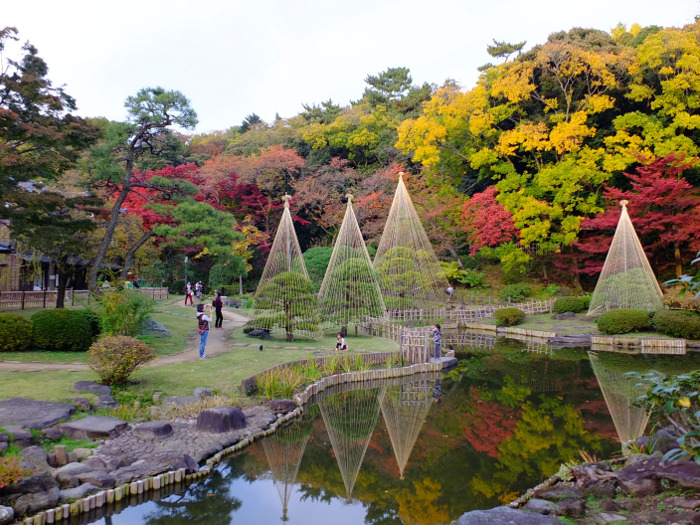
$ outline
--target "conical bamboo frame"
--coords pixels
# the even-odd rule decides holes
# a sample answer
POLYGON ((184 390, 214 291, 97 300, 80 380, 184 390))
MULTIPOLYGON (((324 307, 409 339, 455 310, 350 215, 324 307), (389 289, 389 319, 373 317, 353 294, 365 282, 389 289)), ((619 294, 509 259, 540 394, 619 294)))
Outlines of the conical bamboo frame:
POLYGON ((380 286, 387 309, 405 310, 415 308, 432 308, 442 306, 447 298, 445 291, 449 284, 445 278, 444 273, 412 202, 403 180, 403 173, 400 173, 397 188, 374 261, 374 267, 377 272, 380 286))
POLYGON ((384 317, 385 313, 384 303, 372 264, 352 206, 352 195, 346 195, 348 200, 345 213, 319 293, 319 302, 322 321, 326 329, 335 331, 351 323, 357 323, 364 316, 384 317))
POLYGON ((320 340, 323 334, 320 327, 317 299, 311 285, 291 216, 289 201, 291 197, 285 194, 283 214, 274 239, 268 259, 255 294, 253 308, 254 326, 278 334, 286 335, 288 326, 294 326, 291 329, 293 336, 315 340, 320 340), (298 296, 294 296, 294 290, 298 290, 298 296), (303 291, 307 285, 309 291, 303 291))
POLYGON ((621 201, 622 212, 602 270, 591 299, 588 315, 598 315, 612 309, 625 308, 635 308, 650 311, 655 311, 663 309, 661 290, 631 221, 626 208, 628 201, 621 201))

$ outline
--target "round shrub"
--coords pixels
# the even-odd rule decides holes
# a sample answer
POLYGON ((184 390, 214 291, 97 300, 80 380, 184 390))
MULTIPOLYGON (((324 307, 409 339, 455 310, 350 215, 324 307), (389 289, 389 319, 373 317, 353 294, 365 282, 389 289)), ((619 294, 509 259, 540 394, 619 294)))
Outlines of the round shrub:
POLYGON ((610 335, 617 334, 621 334, 639 331, 650 328, 651 324, 650 314, 646 310, 621 308, 607 311, 599 317, 597 323, 598 329, 602 332, 610 335))
POLYGON ((508 307, 495 310, 494 316, 497 320, 498 326, 513 326, 517 324, 526 317, 524 312, 516 308, 512 308, 508 307))
POLYGON ((515 284, 511 284, 504 287, 499 294, 499 297, 505 300, 509 298, 513 302, 520 302, 531 294, 531 290, 530 286, 520 283, 515 284))
POLYGON ((686 311, 657 311, 654 315, 652 322, 653 327, 659 332, 669 336, 690 339, 700 339, 700 315, 694 312, 686 311))
POLYGON ((124 383, 128 378, 139 366, 157 358, 156 352, 145 343, 135 338, 126 336, 105 337, 93 343, 88 352, 89 360, 89 366, 98 373, 104 385, 116 385, 124 383))
POLYGON ((175 280, 170 284, 169 289, 169 294, 181 295, 185 295, 185 290, 186 284, 185 280, 179 280, 175 280))
POLYGON ((574 312, 574 313, 586 311, 588 309, 590 302, 590 296, 581 297, 567 296, 557 298, 553 306, 553 312, 556 314, 567 312, 574 312))
POLYGON ((24 318, 14 314, 2 314, 0 317, 0 352, 7 352, 27 350, 30 346, 32 341, 32 325, 30 321, 24 318))
POLYGON ((33 345, 38 348, 47 350, 70 351, 86 351, 94 339, 89 315, 80 310, 54 309, 38 311, 31 317, 33 345))

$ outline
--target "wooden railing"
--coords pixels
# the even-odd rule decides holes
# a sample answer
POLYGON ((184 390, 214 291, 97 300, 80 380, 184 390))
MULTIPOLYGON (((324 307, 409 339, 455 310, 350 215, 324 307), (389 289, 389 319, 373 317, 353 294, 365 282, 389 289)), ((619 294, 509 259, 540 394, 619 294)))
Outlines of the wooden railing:
MULTIPOLYGON (((0 311, 7 311, 52 308, 55 306, 58 292, 54 289, 49 291, 0 291, 0 311)), ((91 293, 87 290, 78 290, 68 289, 65 293, 65 305, 90 304, 91 298, 91 293)), ((154 288, 143 287, 134 290, 147 295, 156 301, 163 300, 168 298, 168 288, 154 288)))
POLYGON ((509 306, 520 309, 528 316, 552 312, 554 299, 537 301, 533 299, 525 302, 498 305, 468 306, 464 305, 434 309, 427 309, 417 308, 405 310, 399 310, 387 309, 387 320, 405 324, 426 321, 463 324, 475 320, 492 318, 496 309, 509 306))

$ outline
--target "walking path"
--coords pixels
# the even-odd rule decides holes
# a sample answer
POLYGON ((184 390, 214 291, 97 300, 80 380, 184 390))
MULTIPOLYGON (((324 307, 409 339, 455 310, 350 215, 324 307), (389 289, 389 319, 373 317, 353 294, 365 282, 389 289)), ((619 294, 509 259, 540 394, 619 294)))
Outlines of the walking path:
MULTIPOLYGON (((249 318, 230 310, 223 310, 224 322, 221 329, 215 329, 211 327, 206 349, 206 353, 210 358, 231 350, 231 346, 227 343, 230 332, 235 328, 243 326, 249 318)), ((144 366, 159 366, 184 363, 194 361, 199 358, 199 338, 195 331, 195 311, 193 307, 191 315, 176 313, 167 311, 167 305, 174 305, 181 306, 181 299, 164 304, 165 312, 184 317, 190 321, 193 327, 193 332, 188 341, 188 347, 185 351, 170 355, 160 357, 144 366)), ((0 370, 7 371, 34 372, 59 370, 64 371, 77 372, 89 370, 89 366, 84 363, 23 362, 11 361, 0 361, 0 370)))

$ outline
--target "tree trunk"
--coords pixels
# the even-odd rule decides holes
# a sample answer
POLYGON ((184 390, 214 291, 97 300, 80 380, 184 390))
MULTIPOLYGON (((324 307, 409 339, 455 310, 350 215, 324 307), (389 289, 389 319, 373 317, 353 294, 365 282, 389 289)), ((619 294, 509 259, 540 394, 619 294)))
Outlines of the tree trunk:
POLYGON ((243 295, 242 282, 242 275, 239 275, 239 295, 243 295))
POLYGON ((145 244, 149 239, 155 235, 153 231, 144 232, 144 233, 140 239, 130 248, 125 257, 124 264, 122 269, 121 278, 123 281, 127 280, 128 273, 133 263, 136 251, 145 244))
POLYGON ((123 183, 121 191, 112 209, 109 222, 104 236, 98 248, 97 254, 93 258, 88 276, 88 289, 94 292, 97 291, 97 276, 99 268, 103 261, 110 244, 118 222, 121 206, 125 200, 129 192, 129 187, 128 183, 123 183))
POLYGON ((64 308, 65 304, 65 294, 67 286, 67 279, 70 274, 69 267, 63 263, 59 263, 56 267, 58 275, 59 281, 57 289, 56 308, 64 308))
POLYGON ((679 242, 676 241, 674 244, 674 255, 676 267, 676 277, 679 278, 683 274, 682 267, 682 263, 680 247, 679 242))

